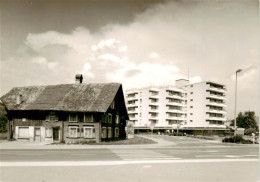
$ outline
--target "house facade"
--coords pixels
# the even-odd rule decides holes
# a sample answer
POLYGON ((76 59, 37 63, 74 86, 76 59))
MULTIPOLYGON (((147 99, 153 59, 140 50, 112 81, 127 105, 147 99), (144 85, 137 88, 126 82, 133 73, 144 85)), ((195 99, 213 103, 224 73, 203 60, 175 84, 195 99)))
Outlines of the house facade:
POLYGON ((8 114, 9 122, 9 137, 17 139, 26 139, 31 141, 52 142, 79 143, 77 142, 96 143, 103 141, 119 139, 125 139, 126 137, 125 127, 128 116, 124 100, 122 85, 117 83, 99 83, 85 84, 78 80, 77 84, 68 84, 44 86, 38 86, 14 88, 8 93, 1 97, 1 99, 5 106, 8 114))

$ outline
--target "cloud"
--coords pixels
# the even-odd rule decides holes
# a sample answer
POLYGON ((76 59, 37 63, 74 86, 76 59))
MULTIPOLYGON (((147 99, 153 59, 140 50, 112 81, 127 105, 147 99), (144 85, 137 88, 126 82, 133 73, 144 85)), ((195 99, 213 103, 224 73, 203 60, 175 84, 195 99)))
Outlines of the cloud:
POLYGON ((157 53, 153 52, 148 56, 153 59, 158 59, 159 57, 159 55, 157 53))
POLYGON ((50 31, 39 33, 29 33, 24 42, 14 54, 1 62, 1 83, 3 83, 1 90, 2 94, 18 85, 73 83, 75 74, 83 73, 85 82, 121 82, 125 88, 140 87, 151 85, 172 85, 176 79, 186 78, 188 67, 191 83, 210 80, 226 84, 228 91, 228 107, 229 117, 232 117, 234 105, 234 73, 237 68, 241 68, 245 71, 239 75, 239 83, 242 88, 239 92, 240 104, 237 111, 249 109, 258 110, 259 101, 258 92, 258 62, 259 58, 258 11, 254 3, 232 2, 220 1, 223 3, 198 1, 170 1, 165 3, 158 4, 137 15, 133 22, 126 24, 116 24, 108 23, 98 32, 91 32, 85 27, 76 27, 73 31, 66 33, 55 31, 50 31), (246 14, 242 13, 246 10, 246 14))

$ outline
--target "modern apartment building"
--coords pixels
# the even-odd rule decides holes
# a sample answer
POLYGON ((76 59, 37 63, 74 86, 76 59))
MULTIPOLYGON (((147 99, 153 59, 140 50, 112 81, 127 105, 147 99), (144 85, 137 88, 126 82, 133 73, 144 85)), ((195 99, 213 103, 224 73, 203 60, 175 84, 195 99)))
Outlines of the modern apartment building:
POLYGON ((184 93, 183 89, 178 88, 174 87, 149 87, 145 88, 128 90, 126 94, 126 99, 128 112, 130 120, 135 121, 135 129, 153 129, 161 130, 168 129, 177 128, 179 124, 185 120, 183 107, 184 105, 184 93))
POLYGON ((209 81, 191 84, 190 85, 188 80, 182 79, 180 80, 176 80, 175 86, 161 87, 150 87, 138 89, 131 89, 126 92, 126 103, 130 120, 135 121, 135 130, 145 130, 149 129, 160 130, 170 130, 175 129, 183 130, 184 132, 193 133, 194 130, 198 131, 211 130, 220 130, 224 131, 226 127, 223 122, 226 121, 226 97, 225 99, 226 91, 225 85, 209 81))
POLYGON ((185 93, 186 103, 185 111, 187 115, 186 120, 183 124, 183 127, 196 128, 219 129, 223 128, 224 129, 227 127, 223 124, 226 120, 226 87, 222 84, 216 83, 211 81, 207 81, 198 83, 190 84, 185 84, 183 85, 179 84, 177 79, 177 85, 183 88, 185 93))

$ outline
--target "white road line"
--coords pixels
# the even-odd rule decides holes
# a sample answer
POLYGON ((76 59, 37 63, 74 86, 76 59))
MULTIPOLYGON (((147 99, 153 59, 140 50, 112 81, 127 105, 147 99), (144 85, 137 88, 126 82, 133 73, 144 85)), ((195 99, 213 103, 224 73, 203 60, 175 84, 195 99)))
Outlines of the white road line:
POLYGON ((242 155, 248 157, 253 156, 257 156, 258 157, 260 155, 242 155))
POLYGON ((154 155, 119 155, 117 156, 124 157, 172 157, 170 156, 156 155, 152 156, 154 155))
POLYGON ((240 155, 224 155, 224 157, 234 158, 237 157, 243 157, 240 155))
MULTIPOLYGON (((142 159, 143 158, 137 160, 179 160, 182 158, 144 158, 142 159)), ((133 161, 134 160, 130 158, 126 158, 122 160, 129 160, 133 161)))
POLYGON ((216 155, 213 154, 211 155, 196 155, 195 157, 201 158, 206 157, 217 157, 215 156, 223 157, 223 155, 214 154, 216 155))
POLYGON ((58 162, 60 161, 50 162, 2 162, 0 163, 0 167, 11 167, 32 166, 44 166, 48 167, 53 166, 98 166, 113 165, 117 165, 138 164, 144 164, 173 163, 211 163, 216 162, 214 163, 231 162, 257 162, 260 160, 256 159, 248 158, 250 159, 194 159, 174 160, 157 160, 129 161, 76 161, 66 161, 58 162))
POLYGON ((69 155, 82 156, 82 155, 85 156, 85 155, 88 156, 92 156, 97 154, 71 154, 69 155))
POLYGON ((37 154, 31 153, 33 154, 29 154, 23 153, 25 154, 20 153, 22 154, 15 154, 17 155, 21 155, 30 156, 34 155, 36 156, 45 155, 43 154, 37 154))

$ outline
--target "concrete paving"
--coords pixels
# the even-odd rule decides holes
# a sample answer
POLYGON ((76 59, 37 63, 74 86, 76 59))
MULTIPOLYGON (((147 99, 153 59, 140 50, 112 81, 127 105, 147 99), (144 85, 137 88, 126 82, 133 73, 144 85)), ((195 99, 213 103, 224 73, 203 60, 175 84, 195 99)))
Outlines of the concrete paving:
POLYGON ((145 135, 144 137, 155 140, 158 144, 136 145, 48 145, 40 143, 20 141, 10 142, 1 142, 0 147, 0 181, 150 181, 234 181, 258 181, 258 164, 259 150, 258 145, 227 144, 216 141, 198 139, 186 137, 178 137, 162 135, 145 135))

